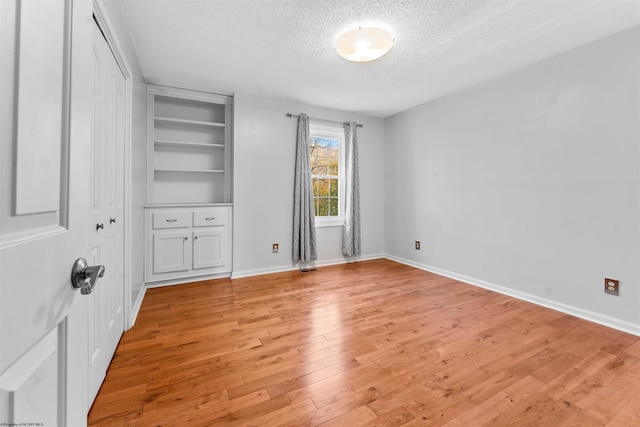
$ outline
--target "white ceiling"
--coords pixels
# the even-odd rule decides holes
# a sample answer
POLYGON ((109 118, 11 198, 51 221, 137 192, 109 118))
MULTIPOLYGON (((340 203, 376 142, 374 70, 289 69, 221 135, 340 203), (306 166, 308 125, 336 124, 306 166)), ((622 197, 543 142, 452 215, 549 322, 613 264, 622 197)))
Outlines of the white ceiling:
POLYGON ((640 0, 247 0, 120 0, 144 76, 151 83, 229 94, 238 92, 377 116, 385 117, 575 47, 640 24, 640 0), (333 47, 334 39, 344 30, 377 23, 392 31, 396 39, 392 51, 371 63, 351 63, 338 56, 333 47))

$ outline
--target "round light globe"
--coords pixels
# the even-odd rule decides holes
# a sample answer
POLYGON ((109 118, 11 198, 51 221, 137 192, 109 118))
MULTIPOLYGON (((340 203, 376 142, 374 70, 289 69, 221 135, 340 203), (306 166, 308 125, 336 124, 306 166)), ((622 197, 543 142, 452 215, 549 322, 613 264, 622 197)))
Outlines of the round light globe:
POLYGON ((371 27, 361 27, 356 29, 345 32, 338 37, 335 43, 336 50, 340 56, 350 61, 359 62, 368 62, 379 58, 388 52, 391 48, 393 44, 394 38, 388 31, 381 28, 371 27))

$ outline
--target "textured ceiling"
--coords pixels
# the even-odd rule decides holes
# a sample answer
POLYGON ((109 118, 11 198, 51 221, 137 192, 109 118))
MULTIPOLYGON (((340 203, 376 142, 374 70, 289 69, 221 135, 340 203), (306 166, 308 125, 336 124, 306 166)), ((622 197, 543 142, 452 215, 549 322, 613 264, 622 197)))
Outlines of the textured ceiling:
POLYGON ((384 117, 575 47, 640 24, 640 0, 281 0, 120 0, 143 73, 147 82, 228 94, 239 92, 384 117), (392 52, 371 63, 351 63, 338 56, 332 43, 343 30, 378 23, 389 30, 396 38, 392 52))

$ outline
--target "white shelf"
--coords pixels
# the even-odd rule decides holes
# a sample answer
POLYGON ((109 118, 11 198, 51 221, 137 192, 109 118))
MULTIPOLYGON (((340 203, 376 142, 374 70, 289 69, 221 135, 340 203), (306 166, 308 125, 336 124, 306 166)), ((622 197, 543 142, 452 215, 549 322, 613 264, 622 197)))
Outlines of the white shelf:
POLYGON ((147 116, 148 120, 147 133, 147 204, 167 203, 230 203, 232 199, 232 115, 233 97, 152 85, 148 85, 147 104, 147 116))
POLYGON ((179 124, 201 126, 220 128, 225 128, 225 123, 209 122, 205 121, 191 120, 183 119, 168 117, 155 117, 155 121, 159 122, 179 124))
POLYGON ((179 141, 160 140, 156 140, 155 143, 156 146, 179 147, 207 148, 214 149, 225 149, 225 145, 221 144, 200 143, 179 141))
POLYGON ((154 169, 155 172, 178 172, 183 173, 181 172, 194 173, 217 173, 224 174, 224 170, 194 169, 154 169))

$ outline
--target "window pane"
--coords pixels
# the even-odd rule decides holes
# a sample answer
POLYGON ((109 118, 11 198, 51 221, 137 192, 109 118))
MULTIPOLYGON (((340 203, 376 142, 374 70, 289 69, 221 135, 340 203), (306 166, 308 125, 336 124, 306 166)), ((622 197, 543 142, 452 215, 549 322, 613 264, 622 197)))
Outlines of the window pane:
POLYGON ((315 149, 313 150, 315 155, 319 157, 326 157, 326 153, 324 147, 324 145, 317 143, 314 147, 315 149))
POLYGON ((317 189, 314 193, 314 196, 323 197, 325 197, 329 195, 329 184, 328 179, 317 179, 317 189))
MULTIPOLYGON (((330 158, 328 159, 333 159, 336 166, 337 167, 339 156, 339 141, 337 140, 332 140, 332 143, 325 148, 325 157, 330 158)), ((337 170, 336 173, 337 175, 337 170)))
POLYGON ((320 216, 320 217, 324 216, 328 216, 329 206, 328 199, 326 198, 319 198, 315 200, 317 200, 318 206, 316 213, 316 216, 320 216))
POLYGON ((318 157, 316 163, 315 168, 315 170, 312 164, 312 174, 319 175, 327 175, 328 173, 328 167, 329 163, 327 158, 323 157, 318 157))
POLYGON ((339 215, 338 210, 338 198, 336 197, 332 197, 330 198, 329 199, 329 215, 332 216, 337 216, 339 215))
POLYGON ((338 174, 338 161, 337 157, 335 158, 328 158, 328 175, 333 175, 337 176, 338 174))
POLYGON ((324 146, 327 151, 327 152, 331 152, 339 150, 338 149, 339 143, 338 139, 332 138, 321 138, 322 145, 324 146))
POLYGON ((332 196, 338 196, 338 180, 336 179, 330 179, 329 182, 329 195, 332 196))
POLYGON ((338 139, 329 137, 319 136, 314 138, 316 139, 315 140, 316 144, 321 146, 328 150, 337 149, 339 145, 339 143, 338 139))

